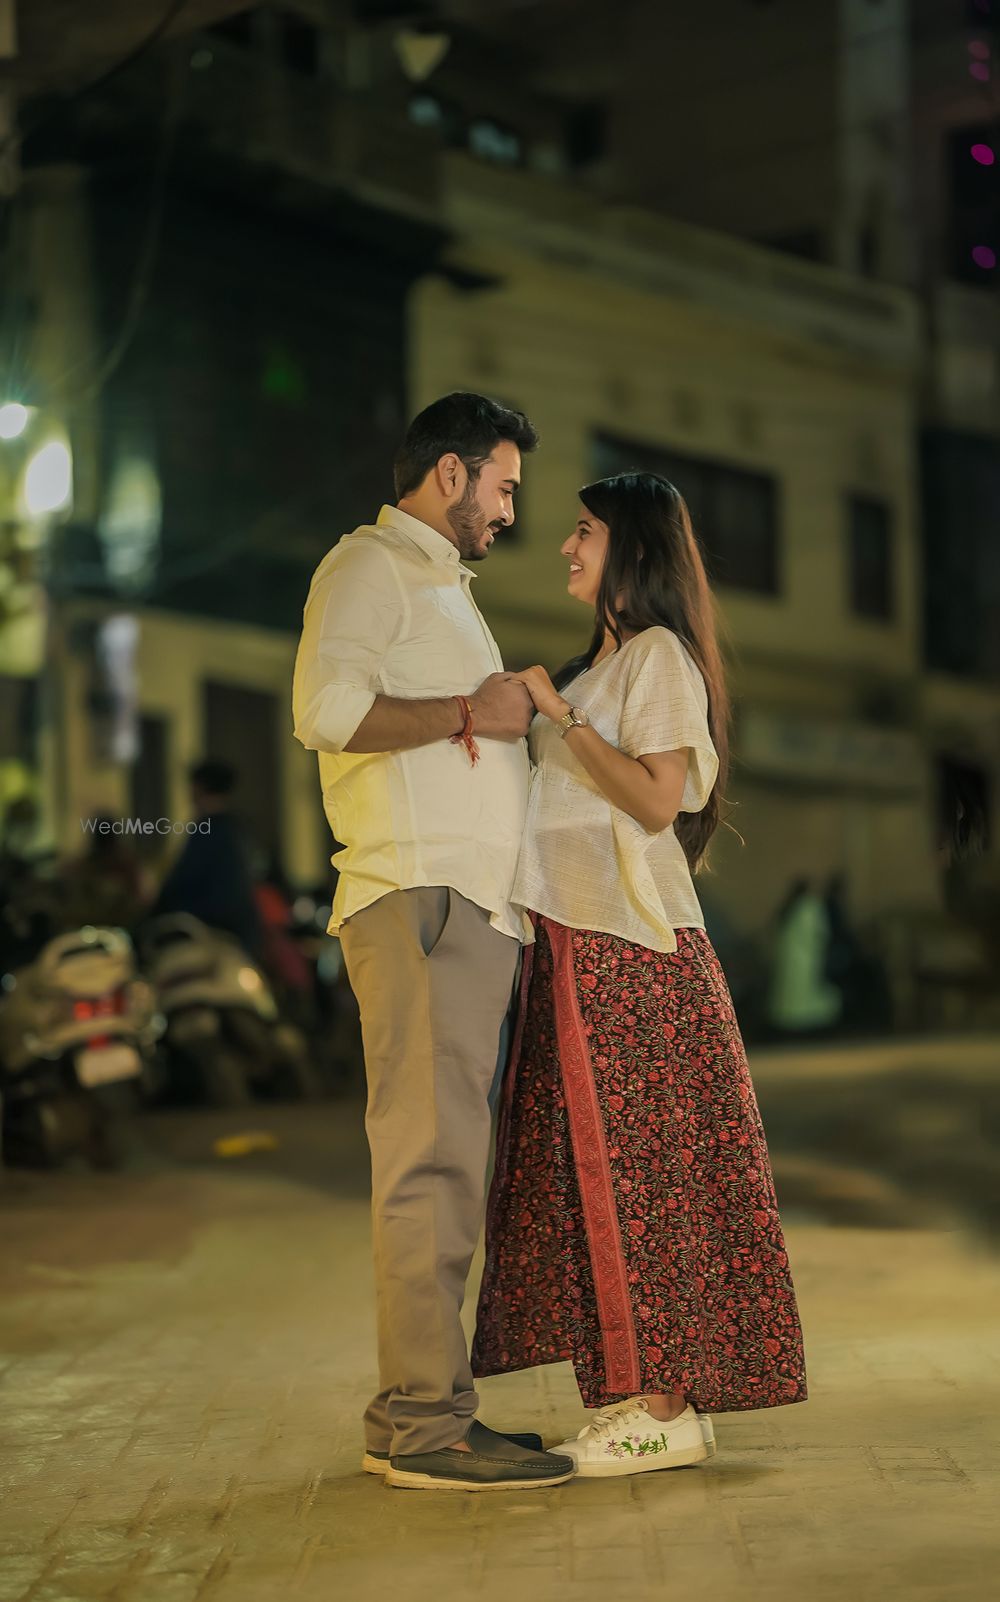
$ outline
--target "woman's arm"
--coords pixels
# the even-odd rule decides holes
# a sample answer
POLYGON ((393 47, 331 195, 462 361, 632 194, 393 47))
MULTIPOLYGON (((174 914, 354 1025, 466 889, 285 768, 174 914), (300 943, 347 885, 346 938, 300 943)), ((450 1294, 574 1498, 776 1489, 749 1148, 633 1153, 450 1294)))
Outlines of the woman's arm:
MULTIPOLYGON (((591 726, 570 728, 565 736, 575 755, 609 801, 632 817, 650 833, 658 833, 672 824, 680 809, 687 773, 689 757, 687 749, 659 752, 632 758, 611 745, 591 726)), ((545 668, 534 667, 516 676, 527 688, 538 711, 556 722, 570 710, 570 704, 556 691, 545 668)))

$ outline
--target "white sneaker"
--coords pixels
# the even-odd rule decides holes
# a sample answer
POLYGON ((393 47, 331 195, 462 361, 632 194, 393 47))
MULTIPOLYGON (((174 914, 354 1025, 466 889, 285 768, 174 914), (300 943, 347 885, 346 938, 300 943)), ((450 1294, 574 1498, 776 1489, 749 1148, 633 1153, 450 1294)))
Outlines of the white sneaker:
POLYGON ((560 1454, 575 1459, 579 1477, 607 1477, 691 1465, 705 1461, 712 1454, 698 1414, 689 1406, 673 1421, 664 1423, 652 1417, 645 1397, 639 1396, 599 1411, 576 1439, 563 1442, 555 1450, 560 1454))
MULTIPOLYGON (((707 1452, 709 1459, 715 1456, 717 1452, 717 1444, 714 1429, 713 1421, 710 1415, 695 1411, 701 1430, 703 1439, 707 1452)), ((598 1416, 602 1413, 609 1411, 609 1408, 597 1410, 598 1416)), ((611 1404, 615 1406, 622 1404, 611 1404)))

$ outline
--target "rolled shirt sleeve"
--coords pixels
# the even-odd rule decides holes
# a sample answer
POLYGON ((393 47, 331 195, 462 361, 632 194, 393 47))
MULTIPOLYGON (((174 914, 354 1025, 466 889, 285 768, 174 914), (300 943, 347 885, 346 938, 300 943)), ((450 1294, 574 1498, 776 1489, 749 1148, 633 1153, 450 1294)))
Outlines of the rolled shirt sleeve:
POLYGON ((401 620, 402 598, 389 567, 390 559, 374 538, 346 537, 316 573, 306 603, 293 680, 294 736, 309 750, 342 753, 375 702, 383 662, 401 620))
POLYGON ((706 805, 718 774, 719 763, 709 729, 707 692, 700 672, 678 638, 664 627, 647 629, 633 647, 632 667, 621 718, 620 749, 635 759, 648 754, 688 749, 689 762, 680 811, 699 812, 706 805))

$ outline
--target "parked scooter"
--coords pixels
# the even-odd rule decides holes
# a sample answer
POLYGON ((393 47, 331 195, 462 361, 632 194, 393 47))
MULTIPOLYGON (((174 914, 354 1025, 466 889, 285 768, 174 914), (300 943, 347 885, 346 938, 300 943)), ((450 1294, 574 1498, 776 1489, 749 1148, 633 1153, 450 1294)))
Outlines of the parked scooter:
POLYGON ((139 936, 144 970, 154 988, 166 1025, 161 1047, 165 1055, 170 1099, 203 1099, 217 1106, 237 1106, 250 1101, 253 1092, 275 1098, 312 1099, 322 1095, 322 1082, 311 1061, 306 1038, 299 1029, 283 1020, 265 977, 237 941, 186 913, 173 913, 150 920, 139 936))
POLYGON ((132 1101, 146 1088, 153 1045, 160 1027, 151 987, 137 977, 132 942, 123 929, 87 926, 48 940, 32 963, 3 975, 0 1005, 0 1089, 3 1161, 15 1165, 50 1167, 73 1155, 85 1155, 95 1167, 114 1168, 119 1158, 115 1096, 124 1090, 132 1101))

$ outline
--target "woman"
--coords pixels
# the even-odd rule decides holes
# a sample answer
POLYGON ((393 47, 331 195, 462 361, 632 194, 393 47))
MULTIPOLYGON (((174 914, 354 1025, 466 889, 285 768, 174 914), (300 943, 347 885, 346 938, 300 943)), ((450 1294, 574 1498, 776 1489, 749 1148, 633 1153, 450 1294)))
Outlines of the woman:
POLYGON ((503 1092, 473 1364, 479 1376, 569 1359, 585 1404, 600 1410, 575 1440, 563 1444, 584 1476, 628 1473, 700 1462, 715 1450, 709 1411, 764 1408, 804 1400, 806 1393, 800 1328, 759 1114, 728 989, 708 939, 692 880, 720 818, 726 763, 728 706, 710 593, 684 501, 673 486, 653 474, 629 473, 584 488, 577 528, 564 545, 571 595, 596 609, 590 648, 552 679, 538 666, 520 675, 538 709, 530 737, 535 768, 515 897, 531 911, 536 937, 525 964, 518 1026, 503 1092))

